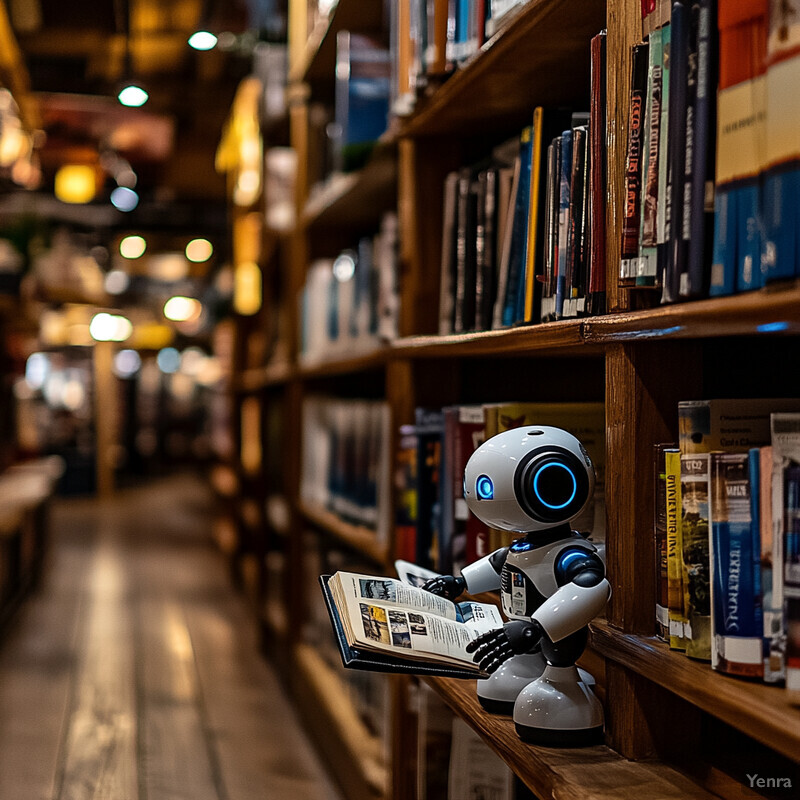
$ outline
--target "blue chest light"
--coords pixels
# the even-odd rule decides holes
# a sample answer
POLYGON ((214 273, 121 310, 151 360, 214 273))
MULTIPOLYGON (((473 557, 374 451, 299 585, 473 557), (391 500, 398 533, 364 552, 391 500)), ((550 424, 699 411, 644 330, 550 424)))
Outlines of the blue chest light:
POLYGON ((478 499, 483 500, 489 500, 493 499, 494 493, 492 480, 486 475, 480 475, 476 482, 476 491, 478 499))

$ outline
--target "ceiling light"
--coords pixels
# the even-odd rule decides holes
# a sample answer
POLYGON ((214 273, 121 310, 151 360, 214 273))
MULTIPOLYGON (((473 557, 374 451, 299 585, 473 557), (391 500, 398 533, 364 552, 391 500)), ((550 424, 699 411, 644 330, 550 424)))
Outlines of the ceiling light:
POLYGON ((111 192, 110 199, 111 203, 119 210, 125 212, 129 212, 136 208, 139 202, 139 198, 136 192, 131 189, 123 187, 118 187, 111 192))
POLYGON ((119 251, 121 256, 128 259, 138 259, 144 254, 147 245, 146 241, 142 236, 136 235, 125 236, 120 242, 119 251))
POLYGON ((149 98, 148 92, 140 86, 134 83, 129 83, 120 90, 117 97, 121 104, 128 107, 140 107, 144 105, 149 98))
POLYGON ((96 341, 114 341, 119 342, 129 338, 133 330, 133 326, 129 319, 123 316, 110 314, 105 312, 102 312, 95 315, 90 322, 89 331, 92 337, 96 341))
POLYGON ((197 299, 183 296, 173 296, 165 303, 163 311, 166 318, 172 321, 179 322, 184 322, 197 319, 202 311, 202 305, 197 299))
POLYGON ((55 177, 54 192, 57 198, 63 202, 73 204, 84 204, 90 202, 95 195, 96 187, 96 176, 94 167, 89 165, 73 165, 61 166, 56 173, 55 177))
POLYGON ((194 50, 205 51, 212 49, 217 43, 217 37, 212 33, 200 30, 192 34, 188 40, 188 43, 194 50))
POLYGON ((195 263, 199 263, 207 261, 213 253, 213 246, 207 239, 197 238, 189 242, 185 249, 186 258, 190 261, 195 263))

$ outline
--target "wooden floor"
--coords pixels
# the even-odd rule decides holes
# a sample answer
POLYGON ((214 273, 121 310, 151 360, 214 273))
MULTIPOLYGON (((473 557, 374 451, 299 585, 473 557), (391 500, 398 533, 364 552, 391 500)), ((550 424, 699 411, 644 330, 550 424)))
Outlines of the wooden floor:
POLYGON ((199 482, 183 477, 160 480, 148 488, 122 491, 114 502, 58 500, 52 512, 50 561, 41 588, 27 600, 0 643, 0 800, 337 800, 272 671, 260 653, 251 615, 231 587, 225 566, 210 540, 209 500, 199 482))

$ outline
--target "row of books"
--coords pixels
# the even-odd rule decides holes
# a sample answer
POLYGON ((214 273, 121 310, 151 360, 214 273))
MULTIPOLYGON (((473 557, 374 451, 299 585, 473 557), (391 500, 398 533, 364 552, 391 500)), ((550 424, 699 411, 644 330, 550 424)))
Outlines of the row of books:
POLYGON ((597 484, 593 502, 573 524, 579 531, 590 533, 593 541, 603 543, 605 536, 604 482, 605 478, 605 429, 603 404, 594 402, 509 402, 415 410, 415 424, 401 426, 395 471, 397 503, 395 520, 397 553, 400 558, 449 574, 457 573, 463 565, 474 561, 509 543, 514 535, 489 529, 469 511, 463 495, 463 474, 469 457, 485 439, 509 429, 536 424, 557 426, 568 430, 583 442, 594 463, 597 474, 597 484))
POLYGON ((379 542, 388 542, 390 482, 389 448, 390 444, 389 407, 385 402, 370 400, 342 400, 319 395, 305 397, 302 408, 302 451, 300 497, 306 503, 329 510, 346 521, 374 529, 379 542))
POLYGON ((398 277, 397 217, 393 212, 383 216, 379 232, 373 236, 362 237, 355 248, 343 251, 334 259, 317 259, 309 267, 301 296, 301 362, 307 366, 331 357, 340 357, 370 351, 385 342, 397 338, 399 304, 398 277))
POLYGON ((707 296, 720 296, 762 287, 765 283, 798 276, 797 168, 800 146, 796 133, 800 118, 800 99, 795 92, 800 65, 796 44, 800 37, 800 2, 770 3, 766 0, 650 0, 649 35, 632 50, 630 110, 625 181, 625 203, 619 281, 624 288, 654 290, 662 303, 707 296))
MULTIPOLYGON (((440 334, 490 329, 605 312, 605 239, 603 206, 605 175, 602 157, 602 113, 599 107, 587 114, 537 107, 531 125, 524 128, 519 137, 496 148, 488 159, 447 174, 444 189, 439 328, 440 334)), ((593 43, 600 61, 606 37, 600 34, 593 43)))
POLYGON ((700 660, 710 660, 713 668, 727 673, 800 688, 800 527, 800 399, 721 400, 681 401, 678 411, 679 443, 656 445, 656 551, 657 579, 656 630, 672 647, 700 660))
POLYGON ((391 32, 396 76, 394 109, 397 114, 406 114, 413 110, 417 98, 429 86, 440 82, 477 53, 486 41, 513 17, 528 0, 392 0, 391 32))

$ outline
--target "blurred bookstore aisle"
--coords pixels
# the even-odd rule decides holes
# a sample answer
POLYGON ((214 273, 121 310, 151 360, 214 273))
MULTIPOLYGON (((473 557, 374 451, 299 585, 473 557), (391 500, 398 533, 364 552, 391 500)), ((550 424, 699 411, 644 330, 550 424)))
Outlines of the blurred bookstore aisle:
POLYGON ((259 649, 257 632, 240 596, 231 587, 226 565, 211 539, 210 499, 205 483, 189 475, 162 477, 144 487, 122 490, 108 500, 76 498, 56 500, 52 509, 51 546, 41 586, 21 608, 0 643, 0 799, 69 800, 92 797, 119 800, 255 800, 338 800, 302 731, 276 677, 259 649))

